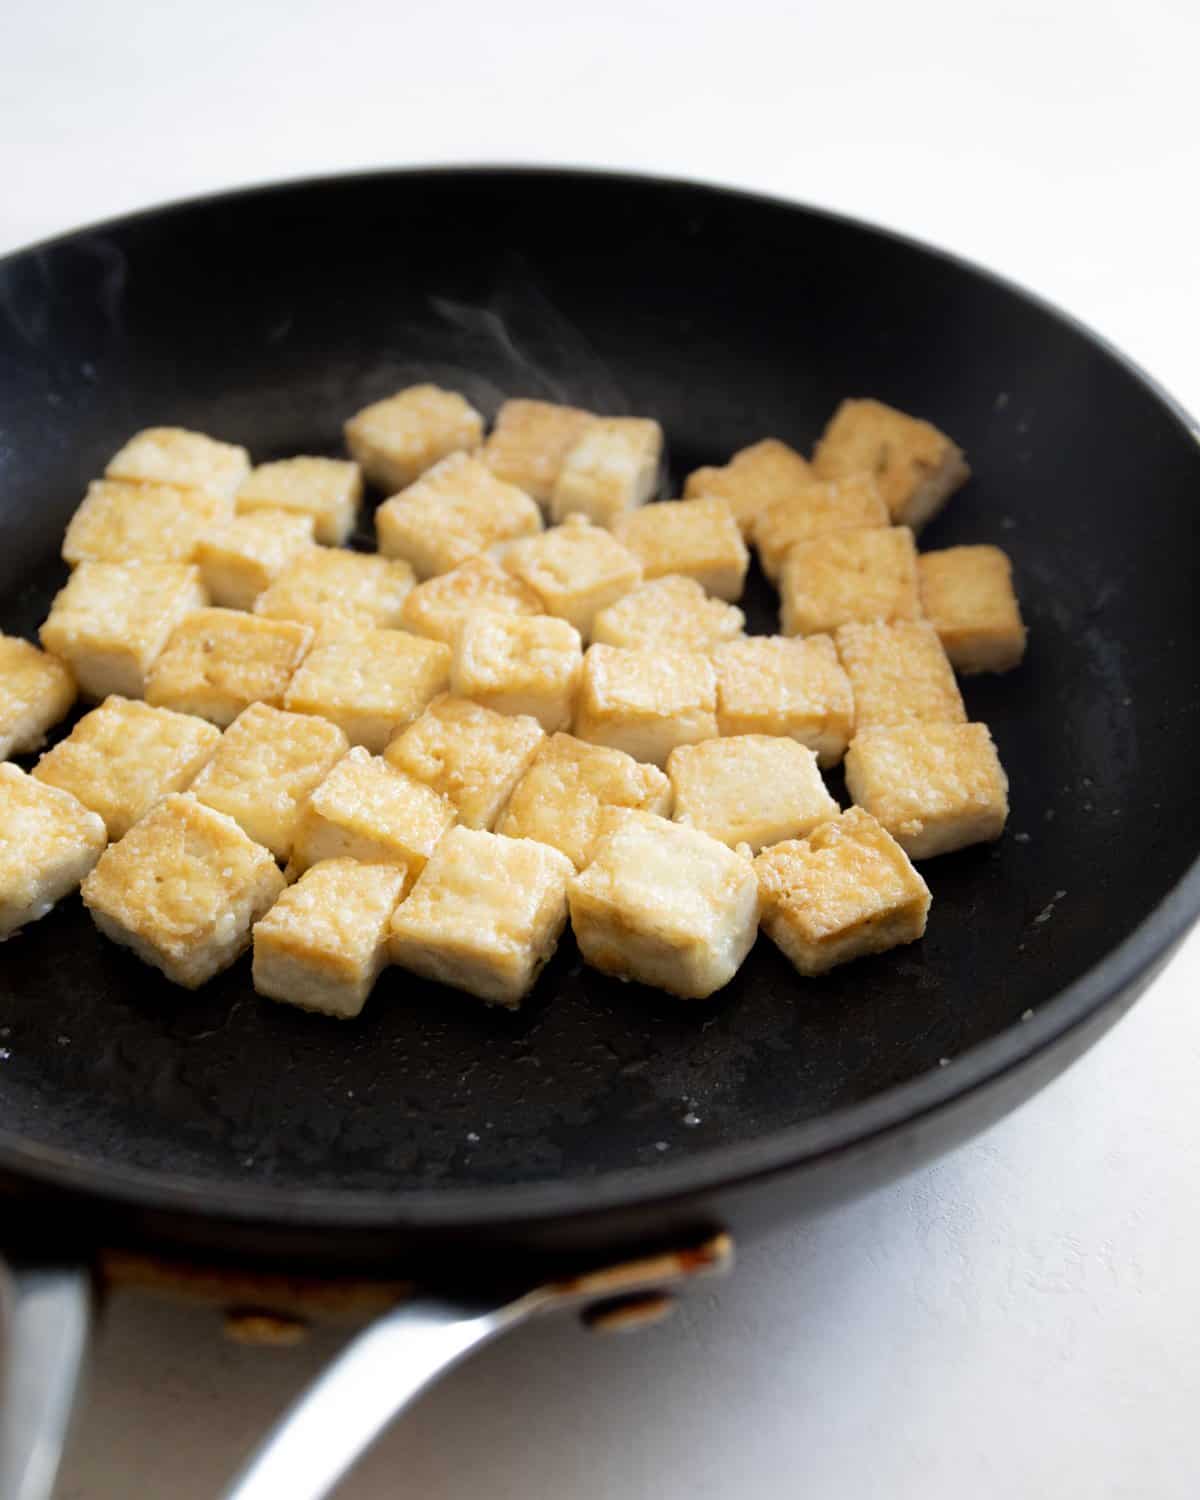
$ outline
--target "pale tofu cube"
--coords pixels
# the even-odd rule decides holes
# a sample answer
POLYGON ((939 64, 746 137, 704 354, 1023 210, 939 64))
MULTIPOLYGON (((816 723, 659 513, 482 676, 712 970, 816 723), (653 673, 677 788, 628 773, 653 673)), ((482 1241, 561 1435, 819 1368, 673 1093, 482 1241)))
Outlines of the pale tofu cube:
POLYGON ((731 602, 740 598, 750 558, 738 525, 725 498, 711 497, 694 499, 657 502, 628 513, 614 524, 613 534, 641 560, 646 580, 677 573, 697 580, 708 593, 731 602))
POLYGON ((193 562, 201 536, 232 514, 232 505, 227 497, 177 486, 106 479, 92 482, 67 527, 62 547, 62 558, 73 567, 84 561, 144 561, 193 562))
POLYGON ((481 610, 522 615, 543 614, 541 600, 532 590, 490 557, 482 555, 470 558, 448 572, 419 583, 406 598, 401 619, 404 629, 452 646, 465 615, 481 610))
POLYGON ((107 464, 105 471, 106 478, 136 482, 174 485, 206 491, 230 502, 250 469, 250 458, 245 448, 216 440, 205 435, 174 427, 157 427, 142 430, 129 440, 107 464))
POLYGON ((194 554, 211 601, 218 606, 250 611, 262 592, 293 562, 314 549, 314 523, 311 516, 280 510, 261 509, 238 515, 200 538, 194 554))
POLYGON ((694 651, 708 651, 721 643, 741 637, 746 619, 739 607, 708 595, 695 579, 670 574, 637 586, 617 602, 597 614, 592 623, 591 639, 596 642, 629 649, 651 648, 659 645, 694 651))
POLYGON ((390 493, 412 484, 424 472, 449 454, 477 449, 483 438, 483 418, 461 395, 430 384, 420 384, 367 406, 344 424, 347 447, 372 483, 390 493))
POLYGON ((547 613, 568 620, 587 639, 597 612, 616 602, 642 581, 641 561, 602 527, 593 525, 581 516, 573 515, 562 524, 543 533, 512 544, 503 552, 504 567, 536 593, 547 613))
POLYGON ((382 753, 397 729, 413 721, 448 684, 451 653, 449 646, 400 631, 363 629, 352 635, 318 640, 295 674, 284 697, 283 707, 297 713, 318 715, 340 725, 353 745, 363 745, 374 754, 382 753))
POLYGON ((167 793, 185 791, 211 758, 221 740, 220 730, 203 719, 113 696, 79 720, 68 736, 42 756, 33 774, 37 780, 69 792, 104 820, 109 839, 118 840, 167 793))
POLYGON ((655 766, 641 764, 622 751, 584 742, 561 732, 544 741, 531 767, 516 787, 497 825, 497 831, 515 838, 531 838, 560 850, 581 870, 586 864, 599 831, 602 815, 607 808, 626 808, 668 815, 671 809, 671 787, 667 776, 655 766))
POLYGON ((667 771, 674 795, 674 821, 709 834, 731 848, 747 843, 755 854, 766 845, 804 836, 821 823, 839 815, 840 808, 822 781, 815 752, 790 738, 748 734, 678 747, 668 758, 667 771))
POLYGON ((1026 633, 1013 585, 1011 563, 1002 549, 988 545, 973 545, 928 552, 918 555, 919 584, 924 611, 936 630, 953 665, 960 673, 1005 672, 1019 665, 1025 651, 1026 633))
POLYGON ((344 544, 356 525, 363 499, 362 472, 358 463, 322 457, 300 456, 258 465, 243 482, 236 495, 236 508, 239 514, 252 515, 259 511, 286 512, 307 519, 318 542, 332 547, 344 544))
POLYGON ((566 454, 556 480, 550 505, 551 518, 558 523, 578 513, 600 526, 610 526, 618 516, 651 500, 658 488, 663 456, 663 433, 660 424, 650 418, 595 418, 566 454))
POLYGON ((570 917, 580 951, 586 963, 618 978, 654 986, 685 998, 705 998, 731 981, 756 939, 759 904, 752 863, 707 834, 649 813, 609 810, 586 869, 569 886, 570 917))
POLYGON ((112 694, 134 698, 144 697, 147 675, 179 621, 208 602, 195 565, 141 562, 115 563, 81 562, 54 600, 48 617, 39 630, 43 646, 68 664, 83 695, 99 701, 112 694))
POLYGON ((833 531, 858 528, 883 527, 891 525, 888 511, 872 475, 854 475, 841 480, 812 481, 785 500, 773 503, 759 513, 755 524, 754 539, 763 570, 771 580, 778 577, 788 551, 796 544, 833 531))
POLYGON ((206 805, 234 819, 252 839, 268 848, 282 862, 291 856, 295 830, 307 799, 349 749, 347 737, 337 725, 313 716, 291 713, 258 702, 244 709, 223 734, 213 756, 192 785, 191 794, 206 805))
POLYGON ((530 399, 510 399, 501 404, 493 429, 483 449, 483 460, 498 478, 522 490, 544 506, 551 502, 560 472, 567 458, 595 419, 591 413, 567 406, 530 399))
POLYGON ((99 931, 186 988, 196 988, 231 965, 250 946, 252 925, 269 909, 285 886, 284 879, 269 851, 248 838, 235 821, 184 794, 172 794, 163 799, 118 842, 110 845, 83 884, 82 895, 99 931))
POLYGON ((926 859, 1000 837, 1008 816, 1008 783, 988 727, 982 723, 921 723, 870 729, 855 736, 846 755, 846 786, 853 801, 873 815, 913 859, 926 859))
POLYGON ((256 615, 305 623, 325 634, 353 633, 359 628, 394 628, 399 626, 404 603, 414 583, 413 572, 405 561, 333 548, 315 548, 289 564, 259 596, 253 608, 256 615))
POLYGON ((567 622, 553 617, 474 612, 466 618, 455 641, 451 666, 451 692, 502 713, 533 716, 548 734, 568 727, 571 722, 583 667, 582 644, 579 632, 567 622))
POLYGON ((464 699, 444 695, 431 703, 424 713, 396 735, 384 753, 388 763, 448 798, 457 811, 459 823, 471 828, 491 830, 521 778, 525 775, 546 735, 534 717, 501 714, 464 699))
POLYGON ((784 842, 766 850, 754 862, 762 899, 762 928, 803 976, 819 975, 840 964, 918 940, 924 934, 931 897, 928 889, 902 849, 876 821, 860 808, 850 808, 835 821, 823 823, 805 839, 784 842))
POLYGON ((531 840, 513 839, 480 830, 456 827, 442 840, 407 899, 398 907, 391 924, 390 956, 393 962, 415 974, 466 992, 486 1002, 516 1009, 555 950, 567 918, 566 885, 573 871, 569 860, 556 850, 531 840))
POLYGON ((838 660, 832 638, 818 634, 804 639, 756 636, 718 646, 713 654, 718 686, 718 724, 721 736, 754 735, 786 736, 817 752, 820 765, 831 766, 841 760, 854 728, 854 702, 850 683, 838 660))
POLYGON ((103 820, 67 792, 37 781, 12 763, 0 764, 0 942, 11 936, 22 927, 47 915, 56 903, 79 885, 103 852, 107 839, 103 820))
POLYGON ((347 857, 369 864, 391 864, 406 872, 405 890, 411 885, 456 817, 454 807, 448 799, 360 747, 355 747, 335 766, 311 794, 295 830, 290 870, 294 875, 325 859, 347 857))
POLYGON ((893 522, 918 530, 942 508, 951 494, 969 479, 970 471, 960 447, 933 425, 872 399, 852 399, 843 401, 828 424, 816 448, 812 465, 821 479, 842 479, 864 472, 874 475, 893 522))
POLYGON ((224 728, 250 704, 261 701, 279 707, 293 675, 314 641, 314 630, 304 625, 215 607, 192 611, 176 628, 147 676, 145 698, 150 704, 200 716, 224 728))
POLYGON ((585 655, 574 732, 580 739, 626 751, 633 759, 663 767, 671 751, 677 746, 717 737, 717 693, 714 666, 706 654, 669 648, 626 649, 594 644, 585 655))
POLYGON ((933 626, 924 621, 901 621, 890 624, 854 623, 840 627, 836 636, 837 650, 854 692, 856 731, 902 723, 966 723, 967 713, 950 663, 933 626))
POLYGON ((850 621, 889 621, 920 618, 922 614, 917 583, 916 552, 912 532, 906 527, 848 529, 825 534, 794 545, 786 554, 779 582, 782 601, 781 624, 784 635, 827 633, 850 621))
POLYGON ((258 994, 307 1010, 346 1019, 359 1015, 387 959, 389 923, 404 889, 405 872, 393 866, 363 864, 351 859, 333 859, 314 865, 293 885, 283 891, 271 909, 253 928, 253 983, 258 994))
POLYGON ((542 512, 527 493, 498 479, 480 459, 466 454, 454 454, 440 462, 414 484, 384 502, 374 514, 379 548, 384 556, 405 559, 422 579, 442 574, 471 558, 514 539, 534 535, 542 530, 542 512))
POLYGON ((717 496, 725 499, 747 540, 754 535, 758 517, 767 507, 790 498, 813 481, 814 475, 808 462, 786 443, 776 439, 765 439, 737 452, 726 465, 704 467, 692 472, 685 482, 684 497, 688 499, 717 496))
POLYGON ((44 743, 46 731, 62 719, 73 704, 76 694, 75 681, 65 663, 23 639, 0 634, 0 759, 36 750, 44 743))

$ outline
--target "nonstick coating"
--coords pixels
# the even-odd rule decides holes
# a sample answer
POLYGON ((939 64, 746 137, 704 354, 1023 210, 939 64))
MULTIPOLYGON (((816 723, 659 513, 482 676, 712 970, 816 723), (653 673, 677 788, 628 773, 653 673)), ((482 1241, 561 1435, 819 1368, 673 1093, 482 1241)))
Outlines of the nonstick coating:
MULTIPOLYGON (((1055 995, 1092 970, 1160 904, 1197 856, 1198 635, 1195 627, 1198 449, 1185 421, 1130 368, 1071 322, 975 269, 871 228, 776 202, 697 186, 600 175, 484 170, 371 175, 230 195, 126 219, 13 257, 0 267, 0 624, 32 636, 64 574, 57 547, 85 485, 130 431, 152 423, 185 424, 249 446, 256 459, 339 450, 341 421, 365 403, 419 379, 460 389, 490 416, 504 396, 529 395, 659 418, 669 437, 673 480, 766 434, 808 450, 839 397, 868 393, 935 420, 966 447, 976 475, 921 539, 925 547, 996 541, 1011 553, 1031 639, 1027 663, 1008 676, 963 684, 970 714, 991 724, 1011 781, 1012 817, 1004 840, 925 865, 935 902, 923 943, 806 981, 762 938, 734 983, 711 1003, 683 1003, 585 970, 569 936, 523 1011, 514 1017, 390 969, 360 1021, 339 1024, 255 999, 246 960, 196 994, 179 990, 97 935, 75 898, 0 953, 0 1159, 11 1179, 59 1174, 154 1205, 190 1182, 192 1207, 286 1221, 437 1219, 439 1202, 480 1218, 531 1203, 643 1200, 855 1140, 873 1109, 903 1120, 1032 1051, 1030 1026, 1053 1033, 1055 995)), ((1057 1030, 1094 1010, 1121 986, 1104 970, 1089 976, 1057 1030)), ((756 572, 744 601, 754 630, 775 629, 776 598, 756 572)), ((1142 938, 1144 963, 1176 933, 1193 905, 1142 938)))

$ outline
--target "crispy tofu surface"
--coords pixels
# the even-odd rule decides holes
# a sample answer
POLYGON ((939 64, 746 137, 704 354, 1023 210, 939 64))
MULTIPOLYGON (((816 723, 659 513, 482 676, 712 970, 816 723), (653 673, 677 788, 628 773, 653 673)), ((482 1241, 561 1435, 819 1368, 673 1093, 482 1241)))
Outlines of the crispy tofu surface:
POLYGON ((591 413, 573 407, 535 400, 518 398, 505 401, 499 409, 493 429, 483 449, 483 460, 497 478, 522 490, 543 505, 550 505, 562 466, 594 419, 591 413))
POLYGON ((636 760, 663 767, 671 751, 677 746, 715 737, 718 732, 716 675, 708 654, 661 647, 633 650, 593 644, 585 655, 574 732, 579 739, 625 751, 636 760))
POLYGON ((821 479, 841 479, 864 472, 873 474, 894 523, 918 530, 942 508, 951 494, 968 479, 970 471, 962 452, 952 440, 928 422, 871 399, 851 399, 842 402, 828 424, 814 454, 814 468, 821 479))
POLYGON ((951 547, 918 555, 919 586, 924 609, 954 667, 961 673, 1004 672, 1016 667, 1024 656, 1026 633, 1014 588, 1010 560, 1000 548, 987 545, 951 547))
POLYGON ((323 457, 299 456, 258 465, 238 488, 235 509, 245 517, 260 512, 285 512, 309 520, 310 532, 322 545, 337 546, 344 544, 355 527, 363 500, 363 481, 361 467, 354 462, 323 457))
POLYGON ((406 597, 401 617, 401 625, 411 632, 452 645, 465 616, 478 610, 532 616, 544 612, 541 600, 531 589, 490 557, 481 555, 470 558, 449 571, 418 584, 406 597))
POLYGON ((922 614, 917 582, 916 551, 911 531, 907 527, 847 529, 824 534, 791 547, 785 557, 779 581, 782 600, 781 623, 784 635, 827 633, 850 621, 889 621, 921 618, 922 614))
POLYGON ((658 487, 663 454, 663 434, 661 426, 651 419, 627 418, 597 418, 585 427, 575 444, 567 451, 556 478, 550 504, 551 520, 561 522, 578 513, 599 526, 610 526, 623 513, 651 501, 658 487))
POLYGON ((250 469, 249 455, 242 446, 221 442, 206 435, 175 427, 157 427, 143 430, 133 436, 107 464, 105 474, 109 479, 182 486, 206 491, 230 501, 250 469))
POLYGON ((345 423, 345 438, 349 451, 373 484, 390 493, 412 484, 419 476, 449 454, 477 449, 483 437, 483 418, 461 395, 430 384, 414 385, 364 408, 345 423))
POLYGON ((247 705, 259 701, 279 706, 296 669, 312 645, 313 630, 293 621, 270 619, 235 610, 209 608, 192 611, 177 626, 146 678, 146 702, 204 718, 222 727, 229 724, 247 705))
POLYGON ((504 568, 534 592, 546 613, 568 620, 587 641, 596 614, 622 598, 642 580, 642 568, 639 559, 602 527, 593 524, 575 514, 562 523, 538 535, 514 542, 504 551, 504 568))
POLYGON ((750 540, 756 530, 758 517, 771 505, 787 501, 813 481, 814 475, 808 462, 787 444, 777 439, 767 438, 738 451, 726 465, 704 467, 692 472, 685 482, 684 499, 718 496, 726 500, 746 539, 750 540))
POLYGON ((472 700, 501 713, 531 715, 548 734, 570 726, 583 665, 582 644, 578 631, 566 621, 548 616, 522 616, 481 612, 468 616, 455 641, 451 669, 451 690, 456 696, 472 700))
POLYGON ((44 743, 46 732, 66 715, 75 700, 77 686, 66 663, 21 638, 0 634, 0 759, 36 750, 44 743))
POLYGON ((832 766, 841 759, 854 728, 854 700, 850 683, 838 660, 833 640, 825 634, 802 638, 753 636, 717 646, 713 654, 718 690, 718 725, 721 735, 780 735, 789 737, 817 752, 821 766, 832 766))
POLYGON ((0 942, 12 936, 24 926, 47 915, 57 902, 78 886, 103 852, 107 839, 104 822, 69 793, 32 777, 13 764, 0 764, 0 942))
POLYGON ((253 608, 256 615, 299 622, 327 634, 353 632, 362 627, 395 628, 400 624, 403 606, 415 580, 411 567, 402 560, 332 548, 315 548, 292 561, 258 597, 253 608))
POLYGON ((651 580, 671 573, 694 578, 710 594, 734 603, 741 595, 750 558, 737 523, 727 501, 720 496, 660 502, 646 505, 621 517, 613 526, 614 535, 641 561, 645 578, 651 580))
POLYGON ((840 627, 835 638, 839 656, 853 688, 857 732, 882 725, 923 722, 966 723, 967 713, 950 663, 933 626, 925 621, 899 621, 891 623, 853 623, 840 627))
POLYGON ((673 793, 675 822, 700 830, 732 848, 747 843, 755 853, 767 845, 804 836, 821 823, 838 816, 840 809, 821 778, 815 752, 791 738, 744 734, 675 748, 668 759, 667 770, 673 793))
POLYGON ((592 641, 628 649, 652 648, 659 645, 703 652, 743 634, 745 614, 736 606, 708 595, 695 579, 673 574, 639 585, 593 618, 591 635, 592 641))
POLYGON ((92 482, 66 529, 62 549, 63 559, 73 567, 84 561, 120 562, 137 560, 186 563, 194 561, 201 536, 233 514, 230 499, 204 490, 161 484, 106 479, 92 482))

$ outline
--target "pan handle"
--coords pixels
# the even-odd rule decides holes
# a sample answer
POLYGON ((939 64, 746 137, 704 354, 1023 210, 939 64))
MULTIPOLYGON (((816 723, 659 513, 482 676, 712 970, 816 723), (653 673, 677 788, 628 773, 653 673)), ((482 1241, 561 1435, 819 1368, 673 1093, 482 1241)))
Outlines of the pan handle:
POLYGON ((670 1305, 667 1293, 700 1275, 725 1272, 733 1263, 732 1241, 722 1233, 699 1246, 629 1263, 508 1296, 479 1301, 423 1295, 386 1313, 356 1337, 279 1422, 225 1494, 224 1500, 323 1500, 381 1432, 422 1393, 476 1348, 537 1315, 575 1307, 599 1327, 624 1328, 651 1321, 670 1305))

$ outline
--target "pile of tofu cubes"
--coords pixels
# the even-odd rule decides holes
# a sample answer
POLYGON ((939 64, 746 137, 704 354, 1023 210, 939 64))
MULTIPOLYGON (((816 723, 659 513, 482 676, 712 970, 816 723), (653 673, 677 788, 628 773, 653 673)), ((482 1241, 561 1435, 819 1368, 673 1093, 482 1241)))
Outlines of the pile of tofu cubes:
POLYGON ((762 928, 805 976, 922 936, 931 896, 913 863, 1002 833, 1008 786, 987 726, 968 722, 954 672, 1006 671, 1021 660, 1025 638, 1007 557, 991 545, 918 553, 913 536, 969 474, 959 448, 932 425, 869 399, 843 402, 809 460, 772 438, 689 475, 682 499, 656 500, 665 464, 659 423, 518 398, 504 402, 492 429, 461 395, 424 384, 375 403, 346 422, 348 458, 296 457, 252 467, 245 449, 173 427, 138 432, 91 485, 67 528, 62 555, 72 570, 40 630, 42 646, 0 637, 0 756, 34 752, 79 695, 96 704, 27 771, 8 759, 0 768, 0 937, 12 934, 78 886, 99 930, 181 985, 197 987, 253 947, 253 982, 262 995, 340 1017, 358 1015, 385 962, 511 1008, 529 992, 570 918, 583 959, 597 969, 686 997, 705 998, 730 982, 762 928), (747 636, 739 609, 752 544, 781 597, 781 633, 747 636), (377 552, 347 548, 363 507, 364 479, 387 495, 374 514, 377 552), (820 774, 844 759, 851 808, 842 811, 820 774))

